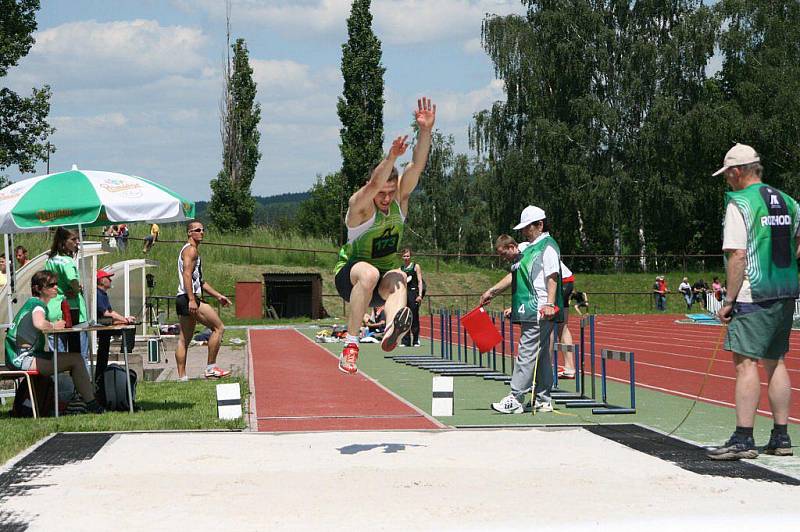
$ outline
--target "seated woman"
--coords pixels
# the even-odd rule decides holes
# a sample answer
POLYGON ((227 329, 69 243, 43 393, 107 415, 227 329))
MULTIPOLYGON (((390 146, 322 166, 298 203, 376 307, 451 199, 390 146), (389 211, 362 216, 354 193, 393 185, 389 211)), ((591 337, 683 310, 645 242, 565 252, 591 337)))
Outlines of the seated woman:
MULTIPOLYGON (((20 309, 7 333, 5 343, 5 353, 6 365, 17 370, 35 370, 45 376, 51 376, 55 373, 51 353, 45 351, 46 340, 44 331, 64 328, 66 323, 62 320, 51 322, 46 319, 46 307, 48 302, 57 295, 57 275, 49 271, 40 271, 35 273, 31 281, 31 291, 33 296, 20 309)), ((66 353, 59 353, 58 370, 70 372, 76 388, 86 403, 87 411, 94 413, 103 413, 103 408, 97 403, 86 367, 80 353, 66 353)))

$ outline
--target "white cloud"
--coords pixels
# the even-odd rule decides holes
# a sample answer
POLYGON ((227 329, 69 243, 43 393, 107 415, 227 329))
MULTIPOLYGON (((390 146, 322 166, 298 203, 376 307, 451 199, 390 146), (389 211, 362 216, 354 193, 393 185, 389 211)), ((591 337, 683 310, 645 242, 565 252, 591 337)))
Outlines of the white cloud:
POLYGON ((250 63, 254 72, 253 78, 257 85, 257 89, 260 97, 269 96, 278 96, 295 95, 313 90, 317 87, 317 83, 311 79, 308 65, 289 60, 260 60, 251 58, 250 63))
POLYGON ((112 113, 89 116, 55 116, 51 118, 52 125, 59 129, 71 130, 74 133, 80 133, 88 130, 92 131, 105 130, 122 127, 128 123, 128 119, 121 112, 112 113))
POLYGON ((158 21, 137 19, 129 21, 99 22, 93 20, 67 23, 37 32, 35 36, 36 42, 21 68, 23 75, 31 71, 39 72, 41 80, 51 83, 55 80, 63 85, 79 85, 118 86, 169 74, 206 73, 209 66, 203 50, 207 40, 201 29, 179 26, 161 26, 158 21))
POLYGON ((473 55, 482 54, 484 53, 483 47, 481 43, 481 39, 476 37, 471 39, 466 40, 463 44, 463 49, 465 53, 473 55))
MULTIPOLYGON (((373 28, 381 41, 392 45, 412 44, 469 38, 479 32, 481 22, 487 13, 502 15, 525 13, 525 8, 519 0, 373 0, 371 10, 373 17, 373 28)), ((237 25, 267 27, 277 30, 287 37, 302 40, 336 37, 341 40, 346 34, 346 20, 350 12, 351 0, 232 0, 232 24, 237 25)), ((225 18, 224 4, 218 0, 173 0, 174 4, 188 11, 201 10, 217 18, 225 18)))

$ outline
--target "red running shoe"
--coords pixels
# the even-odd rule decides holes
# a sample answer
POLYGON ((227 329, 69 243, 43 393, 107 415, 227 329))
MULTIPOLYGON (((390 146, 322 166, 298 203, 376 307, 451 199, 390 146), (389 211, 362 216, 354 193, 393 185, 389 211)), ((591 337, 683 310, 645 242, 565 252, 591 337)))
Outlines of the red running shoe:
POLYGON ((215 365, 214 368, 206 369, 204 374, 206 379, 221 378, 226 377, 231 374, 231 370, 224 370, 219 367, 215 365))
POLYGON ((359 348, 357 344, 353 343, 347 343, 344 347, 342 353, 340 354, 338 367, 340 371, 350 374, 354 374, 358 372, 357 363, 359 352, 359 348))

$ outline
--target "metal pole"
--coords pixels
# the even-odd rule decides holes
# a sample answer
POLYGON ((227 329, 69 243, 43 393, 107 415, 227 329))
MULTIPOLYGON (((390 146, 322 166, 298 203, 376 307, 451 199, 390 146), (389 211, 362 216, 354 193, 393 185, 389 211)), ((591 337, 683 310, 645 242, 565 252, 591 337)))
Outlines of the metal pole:
MULTIPOLYGON (((495 372, 497 368, 496 351, 496 346, 492 346, 492 368, 495 372)), ((497 313, 493 312, 491 313, 492 321, 493 325, 496 325, 496 314, 497 313)))
POLYGON ((635 407, 635 379, 634 358, 634 354, 632 351, 630 354, 630 405, 633 410, 635 407))
POLYGON ((440 350, 441 358, 443 359, 445 358, 444 325, 444 309, 440 308, 439 314, 440 324, 440 350))
POLYGON ((505 375, 506 365, 506 334, 505 319, 504 312, 500 312, 500 321, 502 342, 501 351, 501 370, 505 375))
POLYGON ((461 362, 461 349, 462 345, 461 340, 461 311, 457 309, 456 313, 457 325, 457 343, 458 361, 461 362))
POLYGON ((595 316, 591 314, 589 323, 590 329, 590 359, 591 381, 591 395, 593 399, 596 398, 596 391, 595 378, 596 374, 595 347, 595 316))
POLYGON ((601 369, 602 375, 601 379, 602 401, 603 403, 607 403, 606 377, 606 358, 601 356, 601 369))
POLYGON ((431 310, 431 305, 429 300, 429 306, 430 328, 430 354, 432 358, 434 351, 434 335, 435 337, 434 330, 434 316, 431 310))

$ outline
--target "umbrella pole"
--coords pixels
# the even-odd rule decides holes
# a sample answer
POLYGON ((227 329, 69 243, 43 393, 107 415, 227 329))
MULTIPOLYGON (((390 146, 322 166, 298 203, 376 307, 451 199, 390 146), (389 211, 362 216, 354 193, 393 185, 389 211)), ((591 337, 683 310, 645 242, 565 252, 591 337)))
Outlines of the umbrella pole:
POLYGON ((12 275, 9 280, 10 284, 6 299, 7 307, 7 324, 11 324, 14 318, 13 314, 12 301, 14 294, 15 284, 13 280, 13 267, 8 269, 9 260, 13 261, 15 259, 9 258, 9 234, 4 234, 4 244, 7 268, 7 271, 12 270, 12 275))

